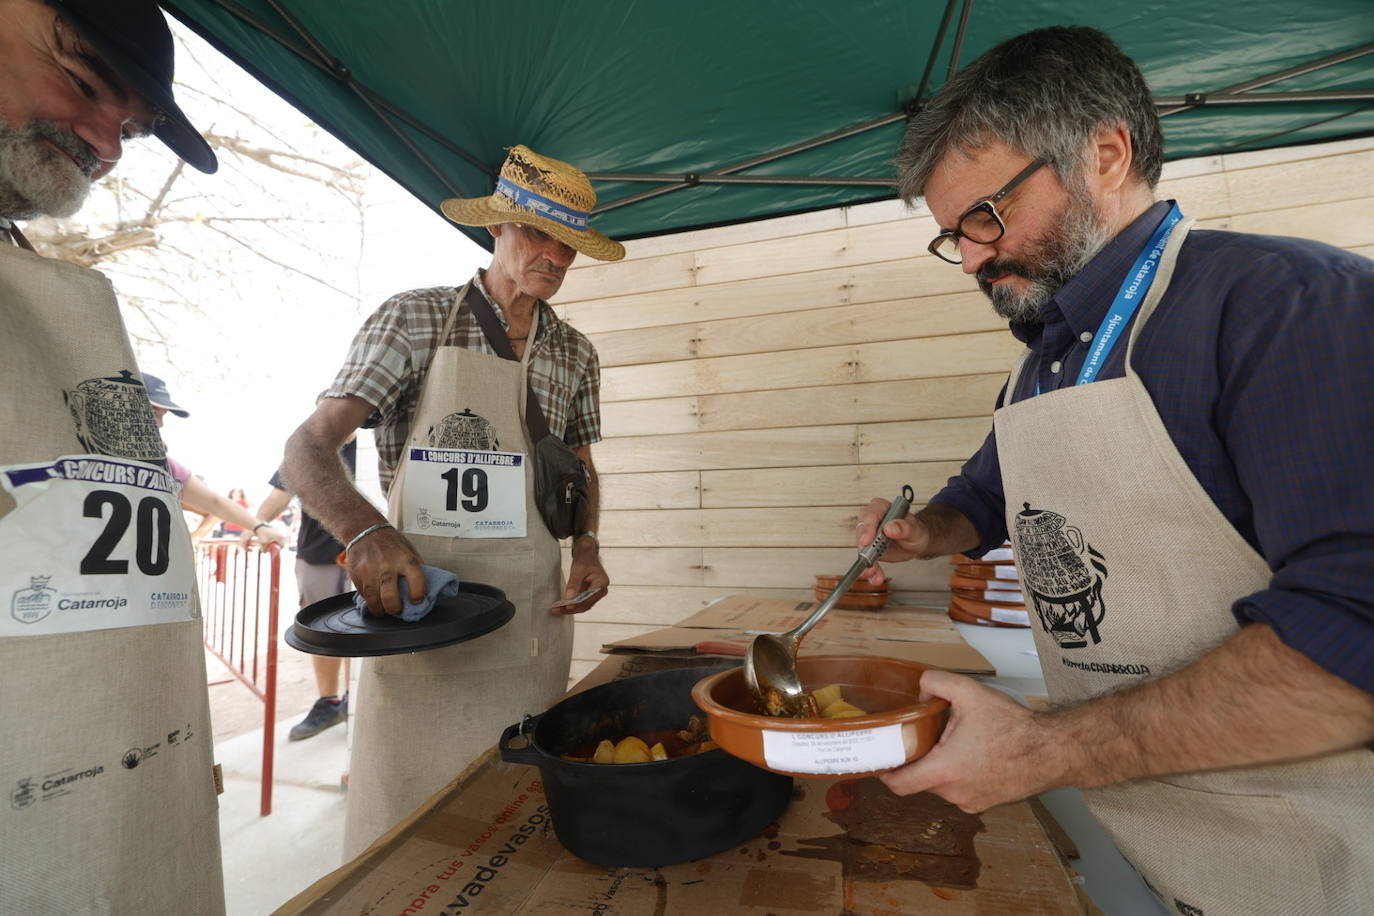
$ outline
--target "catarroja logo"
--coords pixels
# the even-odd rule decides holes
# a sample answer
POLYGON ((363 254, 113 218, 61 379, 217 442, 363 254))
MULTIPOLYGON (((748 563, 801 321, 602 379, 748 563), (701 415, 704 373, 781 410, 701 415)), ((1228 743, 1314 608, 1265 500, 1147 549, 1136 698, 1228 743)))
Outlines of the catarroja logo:
POLYGON ((428 529, 431 525, 431 517, 427 508, 420 508, 417 512, 417 523, 419 528, 424 529, 428 529))
POLYGON ((18 810, 30 806, 36 799, 32 784, 32 777, 19 779, 17 788, 13 790, 10 796, 12 808, 18 810))
POLYGON ((31 584, 30 588, 17 590, 12 597, 12 616, 21 623, 30 624, 36 623, 47 617, 51 611, 57 591, 49 586, 51 576, 31 576, 30 580, 31 584))

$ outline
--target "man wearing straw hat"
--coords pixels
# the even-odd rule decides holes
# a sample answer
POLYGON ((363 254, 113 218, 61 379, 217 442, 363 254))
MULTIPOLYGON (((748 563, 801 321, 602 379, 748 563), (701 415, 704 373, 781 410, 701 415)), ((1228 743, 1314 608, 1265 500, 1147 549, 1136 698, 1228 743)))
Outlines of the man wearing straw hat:
POLYGON ((546 706, 565 691, 571 657, 572 615, 593 606, 610 583, 598 557, 596 487, 589 446, 600 439, 598 357, 589 340, 557 317, 546 300, 557 292, 577 252, 605 261, 623 258, 624 247, 586 225, 596 197, 587 176, 572 166, 518 145, 510 150, 491 197, 444 201, 442 211, 460 225, 487 226, 495 241, 492 262, 465 286, 418 289, 391 297, 362 327, 342 368, 314 412, 288 441, 285 468, 307 510, 346 545, 349 576, 374 613, 399 614, 404 600, 421 601, 426 592, 422 563, 502 588, 516 607, 516 618, 491 634, 442 649, 366 660, 361 671, 344 852, 350 859, 439 789, 495 741, 504 726, 546 706), (442 467, 424 459, 435 449, 531 455, 526 378, 551 433, 577 452, 590 474, 590 510, 584 529, 573 533, 567 586, 560 584, 560 549, 536 506, 533 473, 442 467), (384 518, 345 477, 337 458, 338 448, 359 427, 374 428, 388 512, 384 518))

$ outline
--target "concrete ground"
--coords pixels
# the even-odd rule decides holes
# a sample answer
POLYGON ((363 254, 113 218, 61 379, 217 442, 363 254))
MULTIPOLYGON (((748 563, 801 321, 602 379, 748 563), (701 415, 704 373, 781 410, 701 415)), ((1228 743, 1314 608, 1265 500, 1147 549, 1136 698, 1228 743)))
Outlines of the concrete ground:
MULTIPOLYGON (((277 720, 275 727, 272 814, 260 817, 264 705, 244 684, 232 679, 220 661, 207 652, 207 668, 216 760, 223 768, 224 792, 220 797, 220 824, 228 916, 264 916, 340 865, 345 797, 342 781, 347 766, 347 725, 335 726, 308 740, 288 741, 288 730, 305 715, 318 695, 310 657, 279 643, 277 720)), ((288 553, 282 566, 280 629, 290 628, 295 612, 294 554, 288 553)))

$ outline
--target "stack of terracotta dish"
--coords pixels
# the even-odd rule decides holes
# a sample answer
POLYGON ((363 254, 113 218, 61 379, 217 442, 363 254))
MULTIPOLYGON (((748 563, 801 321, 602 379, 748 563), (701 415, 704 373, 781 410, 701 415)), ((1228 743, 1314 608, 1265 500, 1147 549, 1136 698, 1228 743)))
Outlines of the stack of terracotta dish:
POLYGON ((950 579, 952 595, 947 615, 953 620, 976 625, 1025 628, 1030 625, 1018 572, 1009 543, 987 553, 979 561, 959 554, 952 558, 953 570, 950 579))
MULTIPOLYGON (((878 610, 885 606, 890 596, 890 580, 876 586, 864 578, 858 578, 833 606, 841 609, 878 610)), ((817 602, 823 602, 839 584, 843 580, 843 575, 816 574, 813 593, 817 602)))

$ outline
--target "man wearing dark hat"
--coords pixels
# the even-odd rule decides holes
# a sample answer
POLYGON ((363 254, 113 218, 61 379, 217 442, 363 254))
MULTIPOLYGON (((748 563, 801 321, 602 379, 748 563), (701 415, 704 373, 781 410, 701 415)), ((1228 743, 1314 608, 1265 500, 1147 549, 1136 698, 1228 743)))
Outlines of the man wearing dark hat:
POLYGON ((80 207, 93 182, 114 169, 126 142, 152 133, 202 172, 215 170, 215 156, 172 100, 173 37, 155 3, 132 0, 0 0, 0 303, 7 329, 0 337, 0 430, 0 598, 9 607, 0 617, 0 778, 10 802, 0 806, 0 913, 223 913, 224 905, 204 661, 190 545, 161 437, 108 280, 94 271, 35 255, 15 222, 39 216, 68 217, 80 207))
POLYGON ((597 556, 595 479, 589 446, 600 439, 598 358, 589 340, 556 316, 546 300, 556 294, 576 253, 607 261, 624 257, 623 247, 587 225, 596 197, 587 176, 572 166, 518 146, 511 149, 491 197, 444 201, 443 210, 456 223, 488 227, 495 241, 492 263, 463 286, 414 290, 390 298, 363 326, 342 369, 313 413, 287 443, 286 470, 306 508, 346 546, 349 575, 374 613, 398 614, 404 597, 416 602, 426 594, 422 563, 503 589, 516 608, 515 619, 481 638, 435 650, 365 660, 358 691, 345 844, 351 858, 454 777, 522 714, 545 707, 565 691, 571 658, 572 615, 593 606, 610 582, 597 556), (590 472, 591 513, 571 538, 571 563, 566 583, 561 582, 559 545, 537 504, 532 458, 536 405, 550 432, 578 454, 590 472), (389 511, 384 517, 349 482, 337 458, 340 445, 359 427, 374 428, 389 511))

